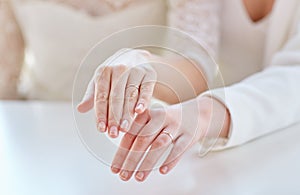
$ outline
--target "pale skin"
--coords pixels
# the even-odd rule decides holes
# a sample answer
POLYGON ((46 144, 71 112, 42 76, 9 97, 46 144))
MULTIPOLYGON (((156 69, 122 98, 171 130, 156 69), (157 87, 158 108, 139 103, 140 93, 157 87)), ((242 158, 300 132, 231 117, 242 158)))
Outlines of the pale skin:
MULTIPOLYGON (((208 97, 194 98, 181 104, 175 104, 164 109, 147 110, 150 101, 150 97, 159 95, 165 101, 171 103, 176 103, 172 93, 158 85, 154 91, 152 84, 148 89, 148 94, 145 93, 134 100, 133 106, 129 109, 129 115, 132 116, 135 112, 139 114, 130 129, 119 129, 127 132, 124 136, 112 164, 111 169, 113 173, 118 174, 122 180, 127 181, 134 175, 136 180, 141 182, 145 180, 154 168, 159 159, 171 144, 173 144, 172 149, 167 158, 159 168, 161 174, 166 174, 175 167, 183 154, 189 148, 205 135, 218 133, 220 137, 227 138, 230 125, 230 116, 229 111, 224 105, 213 98, 208 97), (188 121, 183 120, 182 116, 188 116, 188 121), (164 130, 173 136, 171 137, 166 133, 164 133, 164 130), (166 97, 160 95, 166 93, 166 97), (197 121, 194 125, 191 121, 197 121), (141 102, 143 106, 140 108, 141 102), (149 150, 146 155, 146 150, 149 150)), ((195 89, 196 95, 208 89, 203 74, 199 71, 188 71, 195 68, 194 65, 183 60, 170 61, 169 59, 158 59, 167 64, 172 64, 175 69, 179 67, 186 67, 184 71, 180 70, 182 75, 192 72, 191 77, 187 74, 190 82, 195 89)), ((254 23, 264 18, 272 9, 274 2, 273 0, 267 0, 263 1, 259 0, 244 0, 245 6, 249 13, 249 16, 254 23)), ((93 101, 98 102, 97 98, 82 103, 78 106, 79 111, 85 111, 90 109, 93 101), (84 104, 89 105, 88 109, 84 104)), ((155 75, 152 79, 156 78, 158 74, 162 72, 159 67, 151 66, 148 70, 144 70, 145 74, 150 74, 155 75)), ((109 97, 106 104, 113 104, 109 97)), ((110 128, 109 123, 107 129, 110 134, 110 128)), ((118 66, 110 71, 118 70, 118 66)), ((124 120, 121 116, 120 123, 124 120)), ((172 83, 167 84, 173 87, 172 83)), ((128 110, 126 107, 122 110, 128 110)), ((169 71, 168 77, 171 75, 169 71)), ((195 94, 191 94, 191 98, 195 94)), ((97 107, 97 103, 93 106, 97 107)), ((114 81, 110 78, 112 83, 114 81)), ((179 99, 185 99, 180 97, 179 99)))
MULTIPOLYGON (((173 144, 173 148, 167 159, 160 167, 160 172, 164 175, 174 168, 184 152, 206 134, 213 132, 219 132, 219 136, 227 138, 230 124, 230 111, 221 103, 214 98, 206 97, 196 97, 207 89, 206 80, 200 69, 184 59, 167 59, 156 56, 150 54, 149 59, 155 59, 172 66, 168 69, 153 65, 130 68, 123 65, 98 69, 97 76, 91 82, 90 89, 93 93, 89 92, 77 108, 81 112, 86 112, 92 108, 96 109, 97 127, 102 132, 107 132, 113 138, 118 136, 120 130, 126 133, 113 161, 111 169, 113 173, 119 174, 122 180, 127 181, 134 175, 137 181, 144 181, 151 172, 155 164, 169 145, 173 144), (159 109, 148 110, 152 96, 174 105, 169 106, 165 110, 159 109), (141 157, 151 144, 150 151, 142 162, 140 167, 136 167, 141 162, 141 157), (180 116, 188 116, 189 120, 198 122, 192 125, 180 116), (121 85, 117 83, 135 84, 139 89, 125 85, 121 85), (154 81, 161 81, 168 84, 168 88, 154 81), (132 117, 135 113, 139 114, 134 123, 132 117), (111 86, 118 86, 118 95, 111 86), (161 131, 168 131, 174 139, 172 144, 171 136, 161 131), (187 87, 192 86, 193 90, 183 91, 187 87), (117 82, 120 75, 124 82, 117 82), (178 78, 178 73, 183 76, 178 78), (189 82, 181 82, 185 79, 189 82), (126 119, 127 124, 123 123, 126 119)), ((18 98, 16 91, 16 79, 20 72, 24 50, 24 42, 21 33, 8 4, 0 2, 0 8, 1 18, 0 27, 7 23, 13 24, 15 27, 11 33, 2 33, 0 28, 0 35, 7 45, 12 45, 9 52, 0 52, 0 66, 1 70, 1 75, 0 99, 10 98, 18 98), (16 62, 9 61, 13 55, 16 62)), ((250 17, 254 22, 261 21, 272 9, 275 0, 243 0, 250 17)), ((64 3, 72 5, 71 0, 64 3)))
POLYGON ((14 15, 7 1, 0 1, 0 71, 0 99, 15 99, 19 98, 17 92, 17 88, 18 78, 20 74, 21 69, 21 65, 23 62, 23 58, 25 45, 23 39, 20 29, 16 22, 14 15))

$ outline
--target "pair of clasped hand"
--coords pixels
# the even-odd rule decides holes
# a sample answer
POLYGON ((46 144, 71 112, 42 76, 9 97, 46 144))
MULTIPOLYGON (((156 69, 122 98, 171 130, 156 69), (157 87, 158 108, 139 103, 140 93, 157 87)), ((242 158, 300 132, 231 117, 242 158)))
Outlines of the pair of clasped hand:
POLYGON ((144 181, 155 167, 157 163, 164 153, 170 151, 164 162, 160 165, 159 170, 162 174, 166 174, 173 169, 186 150, 201 138, 209 127, 209 121, 211 120, 212 112, 211 106, 214 100, 208 97, 196 98, 182 103, 156 108, 150 108, 151 99, 152 99, 157 77, 156 70, 149 64, 149 58, 152 54, 144 50, 122 49, 108 59, 101 65, 97 69, 87 88, 85 95, 77 107, 78 111, 84 113, 94 108, 96 116, 97 128, 101 133, 107 133, 111 138, 115 138, 119 136, 119 131, 124 132, 121 142, 113 160, 111 167, 111 171, 116 174, 119 174, 121 179, 125 181, 129 180, 133 175, 137 181, 144 181), (173 149, 168 150, 171 144, 173 149))

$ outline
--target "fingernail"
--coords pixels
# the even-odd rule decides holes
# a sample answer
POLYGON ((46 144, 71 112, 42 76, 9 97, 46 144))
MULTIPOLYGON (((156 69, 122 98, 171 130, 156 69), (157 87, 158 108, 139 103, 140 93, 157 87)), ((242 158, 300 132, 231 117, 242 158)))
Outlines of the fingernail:
POLYGON ((106 128, 106 124, 104 122, 100 122, 98 125, 98 130, 102 132, 105 132, 106 128))
POLYGON ((161 168, 162 173, 166 174, 168 170, 168 168, 169 167, 165 166, 161 168))
POLYGON ((110 136, 115 137, 119 136, 118 135, 118 130, 116 126, 112 126, 110 129, 110 136))
POLYGON ((143 172, 139 172, 136 174, 136 178, 141 181, 142 181, 144 177, 144 173, 143 172))
POLYGON ((117 173, 121 170, 115 166, 111 166, 111 168, 112 172, 116 174, 117 173))
POLYGON ((128 126, 128 124, 129 124, 127 120, 123 120, 120 126, 121 129, 127 130, 128 126))
POLYGON ((136 106, 136 110, 142 111, 144 109, 144 105, 141 103, 140 103, 136 106))
POLYGON ((126 171, 122 171, 120 175, 122 179, 127 179, 128 175, 128 172, 126 171))

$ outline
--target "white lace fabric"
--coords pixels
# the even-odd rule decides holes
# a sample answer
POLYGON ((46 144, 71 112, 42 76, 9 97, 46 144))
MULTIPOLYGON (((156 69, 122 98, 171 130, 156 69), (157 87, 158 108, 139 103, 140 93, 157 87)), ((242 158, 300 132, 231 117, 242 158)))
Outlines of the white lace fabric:
POLYGON ((206 48, 213 57, 217 57, 219 44, 220 22, 220 14, 221 0, 169 0, 170 7, 168 21, 169 19, 169 25, 182 30, 189 34, 206 48))
MULTIPOLYGON (((149 0, 125 1, 123 5, 113 5, 109 4, 110 7, 105 15, 98 13, 94 16, 89 9, 85 9, 74 3, 70 6, 64 1, 65 4, 56 1, 28 0, 26 1, 14 0, 14 10, 21 28, 26 44, 26 62, 23 67, 19 89, 21 94, 28 99, 59 100, 70 100, 72 96, 73 82, 80 63, 90 49, 100 41, 111 34, 127 28, 143 25, 161 25, 165 24, 165 2, 161 0, 149 0)), ((83 80, 87 79, 91 75, 86 74, 86 76, 83 80)), ((93 8, 98 5, 91 6, 92 4, 86 7, 93 8)), ((82 2, 88 4, 87 0, 82 2)), ((84 88, 80 84, 80 88, 84 88)))
MULTIPOLYGON (((217 56, 219 40, 219 16, 220 0, 169 0, 169 25, 182 30, 191 35, 206 48, 213 57, 217 56)), ((61 19, 65 21, 72 21, 71 18, 75 18, 79 19, 67 29, 66 27, 61 27, 65 33, 69 33, 69 29, 76 25, 80 28, 88 28, 90 32, 86 34, 78 34, 81 32, 72 32, 72 37, 76 38, 81 37, 78 43, 90 43, 83 46, 76 51, 72 52, 66 45, 69 41, 61 40, 60 45, 57 43, 57 48, 65 47, 69 49, 68 53, 72 53, 76 54, 82 51, 86 52, 89 44, 104 34, 114 30, 110 25, 108 30, 105 28, 99 31, 99 27, 101 27, 102 21, 92 20, 93 16, 98 18, 104 16, 115 17, 113 13, 116 13, 127 8, 132 7, 131 11, 138 13, 133 7, 137 5, 147 6, 150 2, 154 4, 154 0, 88 0, 84 1, 80 0, 10 0, 17 4, 26 4, 33 5, 33 2, 51 2, 62 6, 71 8, 77 11, 86 13, 92 19, 80 18, 68 12, 69 20, 61 19), (99 35, 96 39, 95 35, 99 35)), ((40 85, 46 83, 42 90, 47 91, 49 81, 41 81, 40 79, 52 77, 50 72, 56 72, 50 69, 61 69, 60 65, 67 65, 72 69, 71 65, 75 60, 67 59, 71 56, 56 56, 57 59, 50 55, 46 55, 46 53, 55 54, 58 52, 49 48, 43 48, 42 46, 48 35, 45 34, 41 36, 37 33, 43 33, 45 29, 38 30, 37 26, 46 26, 49 34, 59 30, 54 28, 60 27, 61 20, 56 23, 43 24, 41 20, 46 19, 49 23, 51 15, 47 11, 48 17, 43 13, 41 19, 36 19, 36 16, 28 10, 28 5, 26 9, 22 9, 23 14, 21 19, 23 36, 26 41, 27 47, 33 43, 40 48, 38 53, 40 60, 30 71, 35 73, 35 75, 27 76, 31 84, 36 83, 32 86, 40 85), (39 78, 39 81, 34 81, 35 78, 39 78), (45 67, 52 63, 51 67, 45 67), (29 17, 29 23, 26 21, 29 17), (35 35, 31 34, 33 30, 35 35)), ((0 63, 1 68, 5 66, 6 75, 14 75, 13 77, 18 78, 24 47, 21 32, 12 12, 0 11, 0 63)), ((159 8, 154 6, 151 8, 147 9, 148 13, 143 13, 140 19, 134 18, 126 13, 130 21, 128 21, 130 25, 140 25, 147 24, 146 20, 151 24, 164 24, 156 21, 159 19, 148 19, 147 17, 160 18, 155 16, 155 9, 159 8)), ((44 96, 34 94, 30 98, 35 98, 53 97, 48 94, 44 96)), ((65 87, 71 84, 65 85, 51 83, 52 88, 65 87)), ((0 0, 0 10, 2 5, 7 4, 8 0, 0 0)), ((63 10, 52 6, 57 11, 63 12, 69 10, 63 10)), ((214 74, 213 67, 210 67, 209 74, 214 74)), ((50 37, 53 41, 60 37, 50 37)), ((41 89, 37 87, 34 89, 28 89, 37 91, 41 89)), ((1 83, 5 86, 8 82, 4 81, 1 83)), ((54 94, 53 98, 61 98, 54 94)), ((72 83, 72 81, 63 81, 67 83, 72 83)), ((126 25, 120 23, 120 27, 126 25)), ((66 77, 67 80, 73 76, 66 77)), ((71 91, 71 89, 66 89, 66 91, 71 91)), ((31 11, 37 12, 32 9, 31 11)))
MULTIPOLYGON (((67 6, 80 11, 86 13, 90 16, 95 17, 102 16, 116 12, 117 12, 130 6, 133 6, 139 3, 141 3, 145 1, 146 0, 83 0, 46 0, 48 1, 56 3, 67 6)), ((19 0, 17 1, 25 3, 28 2, 41 1, 43 0, 19 0)))

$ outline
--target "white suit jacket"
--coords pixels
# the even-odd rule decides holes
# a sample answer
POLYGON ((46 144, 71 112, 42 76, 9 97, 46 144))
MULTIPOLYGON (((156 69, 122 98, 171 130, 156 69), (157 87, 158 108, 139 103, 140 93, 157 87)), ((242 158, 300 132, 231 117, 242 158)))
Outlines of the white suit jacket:
POLYGON ((265 55, 265 69, 261 72, 255 74, 236 84, 223 88, 215 89, 205 92, 201 96, 209 95, 214 97, 221 101, 228 107, 231 117, 231 125, 230 132, 227 143, 220 149, 236 146, 272 132, 279 130, 296 123, 300 122, 300 0, 277 0, 274 6, 270 24, 267 35, 265 55))

